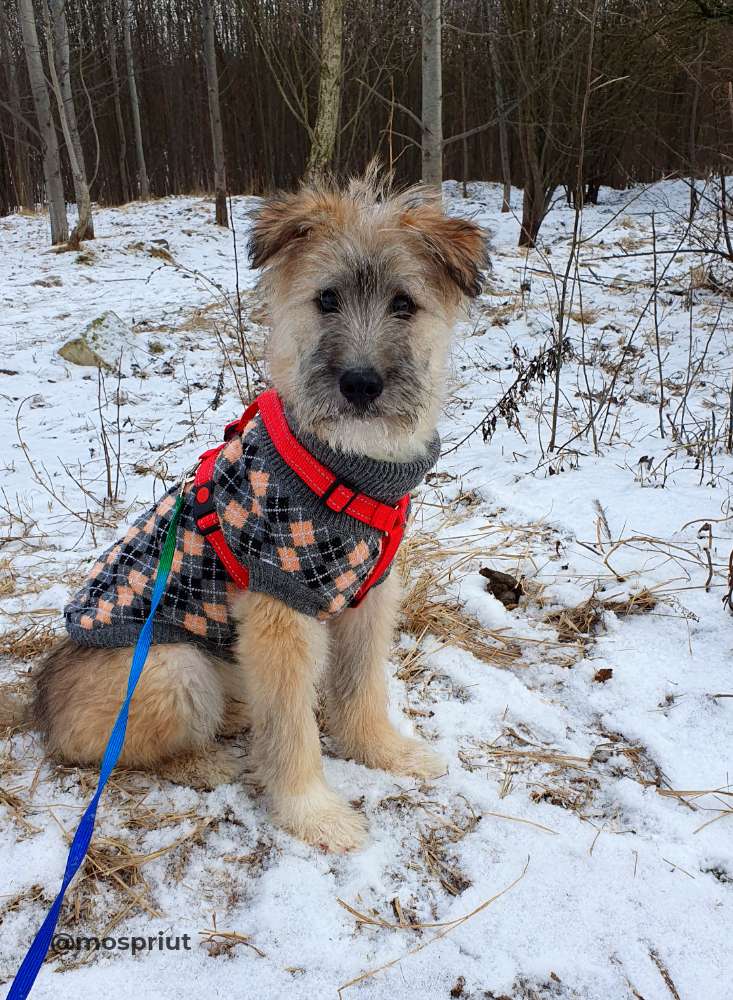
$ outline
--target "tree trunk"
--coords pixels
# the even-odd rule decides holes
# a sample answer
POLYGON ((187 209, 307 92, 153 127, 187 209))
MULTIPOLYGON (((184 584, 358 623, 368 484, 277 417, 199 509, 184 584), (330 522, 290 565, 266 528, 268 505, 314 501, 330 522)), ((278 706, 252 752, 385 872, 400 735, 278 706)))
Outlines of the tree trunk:
POLYGON ((69 38, 64 6, 65 0, 48 0, 53 22, 50 32, 44 6, 44 19, 46 23, 49 66, 53 90, 56 97, 60 119, 70 162, 78 211, 78 221, 70 237, 69 243, 76 248, 81 240, 94 238, 91 201, 72 92, 69 67, 69 38))
POLYGON ((689 153, 690 187, 689 222, 693 221, 698 205, 699 198, 696 186, 696 180, 698 171, 697 160, 697 145, 698 113, 700 94, 700 65, 707 43, 706 34, 703 34, 700 51, 698 55, 692 64, 691 71, 693 78, 693 90, 689 122, 688 149, 689 153))
POLYGON ((216 56, 216 39, 214 13, 212 0, 204 0, 203 8, 204 20, 204 50, 208 96, 208 101, 214 165, 215 211, 216 225, 228 227, 228 219, 226 195, 226 172, 219 95, 219 89, 216 56))
POLYGON ((321 0, 321 41, 318 110, 306 171, 307 178, 314 181, 325 175, 333 160, 338 128, 341 97, 342 69, 343 0, 321 0))
POLYGON ((11 173, 18 208, 32 210, 34 206, 28 162, 28 153, 26 143, 26 130, 22 120, 20 96, 14 54, 9 43, 9 26, 5 9, 0 7, 0 58, 6 69, 9 108, 12 120, 14 169, 11 173))
POLYGON ((141 126, 140 111, 136 82, 130 30, 130 23, 129 0, 121 0, 122 5, 123 37, 132 116, 137 158, 140 196, 141 200, 147 200, 150 194, 148 177, 145 160, 141 126))
POLYGON ((38 39, 32 0, 18 0, 18 8, 28 71, 36 114, 43 145, 43 170, 49 209, 52 244, 66 243, 69 234, 60 161, 59 149, 38 39))
POLYGON ((127 154, 126 147, 126 136, 121 104, 117 64, 117 28, 110 9, 109 28, 108 26, 109 40, 110 64, 113 89, 113 97, 116 123, 119 136, 118 160, 123 203, 131 200, 130 188, 128 179, 126 159, 127 154))
POLYGON ((509 137, 506 116, 504 90, 501 66, 499 60, 497 46, 497 13, 491 2, 488 6, 489 28, 489 42, 488 46, 494 84, 494 92, 498 127, 501 169, 503 185, 502 203, 501 212, 505 213, 511 211, 511 175, 509 137))
POLYGON ((442 64, 441 41, 441 0, 422 0, 422 110, 421 114, 422 128, 422 183, 441 189, 442 175, 443 136, 442 127, 442 64))

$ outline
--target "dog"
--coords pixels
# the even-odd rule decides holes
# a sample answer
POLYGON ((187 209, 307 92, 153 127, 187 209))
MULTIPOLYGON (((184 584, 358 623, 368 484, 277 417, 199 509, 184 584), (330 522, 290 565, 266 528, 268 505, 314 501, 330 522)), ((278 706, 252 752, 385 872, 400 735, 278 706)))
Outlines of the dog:
MULTIPOLYGON (((271 328, 267 350, 269 375, 295 435, 345 465, 397 469, 416 463, 425 471, 435 459, 436 426, 442 404, 451 332, 467 300, 480 293, 487 241, 479 225, 445 215, 438 195, 417 187, 395 194, 371 171, 342 188, 327 183, 269 197, 254 215, 249 249, 252 266, 262 269, 261 283, 271 328)), ((365 817, 329 787, 324 778, 316 713, 317 692, 323 688, 326 728, 341 755, 371 767, 427 779, 445 773, 445 763, 421 741, 398 732, 389 720, 385 671, 400 603, 396 573, 387 573, 356 607, 344 601, 329 614, 294 606, 263 588, 228 586, 226 616, 234 629, 227 649, 186 641, 154 641, 131 706, 121 765, 153 769, 173 780, 207 788, 236 778, 244 773, 242 760, 215 739, 250 729, 252 751, 246 768, 265 789, 275 823, 307 842, 338 853, 360 847, 366 835, 365 817)), ((98 763, 126 690, 132 639, 121 646, 85 644, 76 632, 51 650, 35 674, 34 718, 54 756, 68 763, 98 763)), ((252 427, 235 440, 238 457, 252 427)), ((262 516, 262 498, 253 497, 251 510, 262 516)), ((200 552, 204 541, 190 536, 189 547, 200 552)))

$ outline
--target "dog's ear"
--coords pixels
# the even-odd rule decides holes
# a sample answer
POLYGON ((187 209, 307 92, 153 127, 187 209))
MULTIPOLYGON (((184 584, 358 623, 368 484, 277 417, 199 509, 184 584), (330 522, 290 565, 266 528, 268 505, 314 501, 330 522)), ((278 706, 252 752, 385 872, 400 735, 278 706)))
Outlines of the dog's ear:
POLYGON ((278 194, 266 200, 253 214, 253 222, 248 245, 249 258, 252 267, 261 267, 295 241, 306 238, 316 222, 313 213, 313 199, 303 192, 278 194))
POLYGON ((480 294, 482 286, 483 270, 488 266, 487 237, 483 229, 469 220, 451 217, 444 214, 438 200, 431 200, 409 207, 401 217, 401 224, 410 229, 419 239, 424 251, 439 269, 464 295, 473 298, 480 294))

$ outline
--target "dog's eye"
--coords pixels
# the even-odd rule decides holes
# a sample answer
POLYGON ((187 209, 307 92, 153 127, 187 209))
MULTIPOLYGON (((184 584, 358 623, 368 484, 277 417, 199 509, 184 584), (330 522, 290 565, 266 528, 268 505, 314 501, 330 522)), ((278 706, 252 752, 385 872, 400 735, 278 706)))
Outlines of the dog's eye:
POLYGON ((321 291, 317 297, 316 302, 321 313, 328 314, 338 312, 340 304, 337 292, 333 288, 328 288, 321 291))
POLYGON ((397 317, 407 318, 415 313, 417 309, 416 303, 410 296, 404 293, 399 293, 392 298, 390 305, 390 312, 397 317))

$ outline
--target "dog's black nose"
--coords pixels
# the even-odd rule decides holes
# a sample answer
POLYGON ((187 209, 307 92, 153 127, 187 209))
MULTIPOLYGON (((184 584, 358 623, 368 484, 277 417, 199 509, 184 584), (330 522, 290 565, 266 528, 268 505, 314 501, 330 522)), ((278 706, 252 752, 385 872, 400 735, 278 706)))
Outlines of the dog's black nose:
POLYGON ((369 368, 360 368, 358 369, 349 369, 342 374, 339 385, 342 395, 350 402, 356 406, 364 407, 380 396, 383 390, 383 380, 376 370, 369 368))

